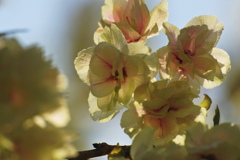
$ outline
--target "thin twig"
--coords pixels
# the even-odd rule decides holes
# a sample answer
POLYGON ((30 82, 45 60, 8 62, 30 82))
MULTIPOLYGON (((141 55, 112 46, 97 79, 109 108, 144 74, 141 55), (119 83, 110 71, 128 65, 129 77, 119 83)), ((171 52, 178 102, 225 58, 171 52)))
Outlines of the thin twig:
MULTIPOLYGON (((66 158, 69 160, 88 160, 89 158, 93 158, 103 156, 110 154, 112 150, 113 150, 115 146, 116 148, 116 145, 109 145, 106 143, 94 143, 93 145, 95 149, 91 150, 83 151, 79 151, 77 157, 71 158, 66 158)), ((123 157, 131 159, 130 154, 130 147, 132 146, 118 146, 121 147, 124 153, 123 157)))

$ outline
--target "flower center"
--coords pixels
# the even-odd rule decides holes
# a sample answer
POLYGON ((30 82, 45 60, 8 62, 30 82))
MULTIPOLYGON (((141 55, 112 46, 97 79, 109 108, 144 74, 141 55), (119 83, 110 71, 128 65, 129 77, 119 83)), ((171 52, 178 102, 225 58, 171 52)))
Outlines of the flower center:
POLYGON ((189 57, 191 57, 195 55, 195 53, 190 50, 184 50, 184 53, 189 57))
POLYGON ((124 81, 125 77, 127 77, 127 73, 125 69, 126 68, 122 68, 120 71, 116 70, 114 76, 113 74, 112 80, 116 80, 119 81, 117 80, 124 81))

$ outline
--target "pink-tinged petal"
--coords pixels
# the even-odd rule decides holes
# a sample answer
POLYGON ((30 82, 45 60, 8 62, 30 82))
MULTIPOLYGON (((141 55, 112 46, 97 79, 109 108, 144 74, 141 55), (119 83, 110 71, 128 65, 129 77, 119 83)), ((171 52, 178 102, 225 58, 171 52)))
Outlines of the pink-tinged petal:
POLYGON ((111 0, 105 0, 105 4, 102 8, 102 16, 103 20, 111 23, 115 22, 113 15, 113 1, 111 0))
POLYGON ((124 9, 124 18, 126 19, 124 19, 127 23, 129 21, 131 16, 131 12, 132 8, 135 3, 135 0, 127 0, 127 4, 125 8, 124 9))
POLYGON ((130 16, 131 14, 131 20, 130 18, 131 22, 130 23, 133 28, 141 35, 142 35, 146 32, 145 29, 147 25, 149 22, 150 18, 150 14, 148 9, 144 1, 142 0, 135 0, 135 3, 132 8, 131 12, 130 16))
POLYGON ((108 78, 111 76, 111 72, 113 65, 114 61, 116 60, 119 55, 120 54, 121 54, 119 50, 115 48, 112 44, 106 42, 102 42, 97 45, 94 50, 94 54, 90 62, 90 70, 96 75, 100 77, 107 78, 108 78))
POLYGON ((152 28, 157 24, 158 28, 159 31, 162 27, 162 24, 168 20, 168 4, 166 0, 161 0, 163 1, 156 6, 154 8, 151 12, 151 16, 148 26, 146 30, 148 30, 152 28))
POLYGON ((141 37, 141 35, 136 31, 126 22, 121 21, 115 24, 118 26, 118 27, 122 32, 126 39, 128 43, 135 42, 139 41, 141 37))
POLYGON ((112 78, 112 77, 107 78, 109 79, 105 79, 105 77, 100 77, 96 75, 90 71, 89 73, 90 81, 90 89, 92 94, 97 97, 103 97, 107 96, 113 92, 115 88, 118 84, 118 81, 113 79, 112 78))
POLYGON ((90 48, 85 49, 79 52, 78 55, 74 61, 75 67, 76 70, 80 78, 84 83, 89 84, 89 76, 88 74, 90 61, 93 54, 94 47, 90 47, 90 48))
POLYGON ((177 50, 177 38, 180 33, 180 30, 175 26, 169 23, 165 22, 164 24, 163 22, 163 26, 165 29, 163 32, 167 35, 169 42, 169 44, 168 44, 172 49, 177 50))
POLYGON ((124 20, 125 19, 124 15, 125 17, 125 12, 124 12, 128 4, 128 1, 124 0, 114 0, 113 9, 113 16, 116 23, 117 23, 124 20))
MULTIPOLYGON (((197 53, 195 53, 197 45, 196 43, 196 39, 200 34, 204 34, 204 32, 208 31, 208 29, 206 25, 202 25, 204 26, 192 26, 185 28, 181 29, 180 34, 178 38, 178 46, 186 55, 191 56, 193 56, 197 53)), ((206 53, 208 52, 204 53, 202 54, 208 54, 206 53)), ((203 41, 205 40, 203 39, 202 39, 203 41)))
MULTIPOLYGON (((185 27, 193 27, 197 25, 202 26, 207 26, 207 29, 208 31, 199 37, 199 41, 198 39, 196 43, 197 48, 208 48, 208 51, 214 47, 215 47, 220 37, 224 27, 223 23, 218 23, 218 19, 216 16, 204 15, 202 16, 196 17, 191 20, 185 27)), ((206 51, 207 49, 203 50, 206 51)), ((196 51, 199 52, 201 51, 196 51)))
POLYGON ((144 116, 143 119, 144 126, 149 126, 155 129, 156 129, 154 136, 155 138, 159 138, 165 141, 171 140, 174 136, 175 137, 179 130, 179 127, 175 118, 171 116, 166 116, 163 118, 155 118, 148 116, 144 116))

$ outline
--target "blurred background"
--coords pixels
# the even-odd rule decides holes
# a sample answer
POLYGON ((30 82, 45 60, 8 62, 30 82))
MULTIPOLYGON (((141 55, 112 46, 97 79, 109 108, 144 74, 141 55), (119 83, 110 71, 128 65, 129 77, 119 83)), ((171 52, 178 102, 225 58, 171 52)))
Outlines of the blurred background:
MULTIPOLYGON (((52 60, 55 66, 64 74, 68 77, 69 86, 67 90, 67 94, 71 116, 72 118, 68 128, 80 134, 74 143, 78 150, 85 150, 92 149, 92 143, 97 143, 106 142, 110 144, 115 144, 126 145, 131 144, 131 140, 124 133, 120 126, 120 122, 121 114, 109 122, 105 123, 94 122, 89 115, 87 101, 89 91, 87 86, 81 82, 76 73, 73 62, 78 52, 81 50, 94 45, 93 40, 93 34, 98 27, 97 23, 100 19, 101 15, 101 7, 105 0, 25 0, 21 1, 17 0, 0 0, 0 32, 15 30, 23 30, 12 35, 20 40, 24 46, 35 44, 43 48, 47 57, 52 60)), ((225 28, 217 47, 222 49, 228 52, 231 58, 232 68, 227 77, 226 81, 218 87, 210 90, 202 89, 202 94, 208 94, 212 99, 213 103, 209 113, 211 113, 215 110, 215 106, 219 104, 221 116, 221 122, 232 122, 240 124, 240 43, 240 19, 238 15, 240 14, 240 0, 234 0, 226 1, 224 0, 168 0, 169 6, 169 22, 175 25, 179 28, 183 28, 185 24, 195 16, 204 15, 214 15, 218 17, 220 22, 225 23, 225 28)), ((147 44, 154 51, 168 43, 165 35, 161 31, 159 35, 148 40, 147 44)), ((145 0, 150 10, 157 4, 160 3, 160 0, 145 0)), ((212 114, 209 114, 207 123, 212 124, 212 114)), ((98 160, 107 158, 97 158, 98 160)))

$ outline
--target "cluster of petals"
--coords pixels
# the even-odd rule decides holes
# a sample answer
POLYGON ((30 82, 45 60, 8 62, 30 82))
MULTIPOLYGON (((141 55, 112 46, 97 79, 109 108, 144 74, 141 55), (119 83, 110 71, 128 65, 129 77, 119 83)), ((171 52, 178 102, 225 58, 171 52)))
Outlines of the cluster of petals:
POLYGON ((204 16, 195 17, 181 30, 169 23, 164 23, 163 25, 165 29, 164 32, 168 37, 169 41, 168 45, 159 49, 156 53, 159 59, 160 66, 160 74, 161 78, 165 79, 178 80, 188 80, 196 89, 198 85, 208 88, 212 88, 221 84, 230 68, 230 60, 228 54, 224 50, 216 48, 215 47, 221 35, 223 28, 223 24, 218 22, 217 17, 213 16, 204 15, 204 16))
POLYGON ((80 78, 89 85, 90 89, 89 101, 90 111, 93 119, 100 120, 102 115, 106 118, 116 113, 118 103, 119 104, 124 105, 128 104, 136 88, 140 85, 146 83, 150 80, 150 70, 145 59, 150 56, 146 54, 149 52, 149 48, 141 44, 128 44, 120 30, 114 25, 109 28, 105 26, 103 33, 99 35, 98 42, 96 46, 85 49, 79 52, 78 56, 75 60, 75 66, 80 78), (97 114, 101 111, 103 114, 97 114))
POLYGON ((102 19, 99 24, 100 25, 95 34, 96 38, 102 31, 105 26, 110 26, 111 24, 115 24, 121 30, 125 37, 128 43, 134 42, 145 41, 149 37, 153 35, 158 34, 158 32, 162 27, 162 23, 168 19, 168 13, 167 4, 166 0, 164 0, 159 4, 150 12, 148 9, 144 0, 105 0, 105 4, 102 8, 102 19))
POLYGON ((155 129, 154 135, 155 139, 159 139, 162 143, 166 143, 172 140, 177 134, 181 134, 186 128, 194 122, 195 118, 199 115, 200 111, 200 107, 196 105, 192 102, 193 98, 197 96, 191 92, 188 82, 184 81, 177 81, 169 83, 165 80, 159 81, 138 87, 134 94, 134 98, 138 101, 133 104, 133 108, 126 111, 123 115, 121 124, 124 129, 125 127, 125 132, 131 136, 133 136, 142 128, 147 126, 151 127, 155 129), (127 122, 130 118, 133 119, 134 115, 136 122, 132 124, 127 122), (142 92, 145 91, 145 93, 142 92))
POLYGON ((202 123, 197 123, 187 129, 183 144, 177 144, 173 142, 168 144, 164 146, 160 145, 153 147, 154 143, 154 139, 147 139, 143 137, 153 137, 154 133, 155 132, 153 128, 145 128, 134 138, 131 151, 131 156, 135 159, 141 160, 145 160, 147 157, 153 160, 157 159, 166 160, 176 159, 181 160, 198 160, 202 159, 217 160, 236 160, 240 158, 240 152, 239 154, 240 144, 239 136, 240 134, 240 129, 239 125, 228 123, 223 123, 219 125, 212 127, 207 126, 202 123))
POLYGON ((93 55, 90 62, 89 72, 90 86, 91 93, 95 96, 102 99, 110 99, 109 96, 117 96, 116 98, 118 102, 123 104, 127 104, 131 98, 133 93, 137 86, 146 82, 148 79, 147 75, 150 73, 146 65, 142 59, 136 55, 137 56, 130 56, 122 53, 111 44, 106 42, 102 42, 95 47, 93 55))
POLYGON ((186 159, 189 160, 202 159, 200 158, 211 159, 224 160, 228 159, 230 160, 239 159, 240 157, 240 152, 239 154, 240 146, 240 141, 239 137, 240 133, 240 128, 238 125, 229 123, 223 123, 219 125, 212 127, 212 128, 207 125, 205 125, 201 123, 197 123, 197 124, 189 128, 186 135, 185 146, 187 153, 186 159))

